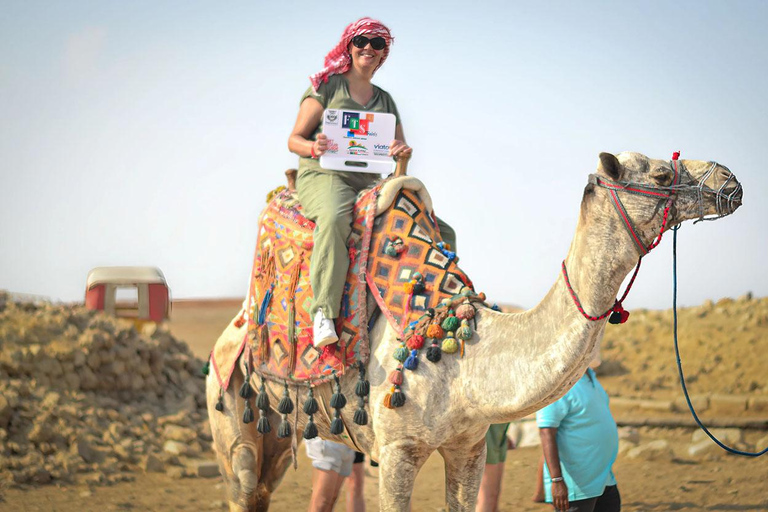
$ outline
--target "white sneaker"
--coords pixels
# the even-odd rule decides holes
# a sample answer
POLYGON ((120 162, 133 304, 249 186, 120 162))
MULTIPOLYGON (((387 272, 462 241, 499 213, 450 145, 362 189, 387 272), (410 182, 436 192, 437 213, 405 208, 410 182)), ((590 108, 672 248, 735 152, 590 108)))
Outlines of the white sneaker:
POLYGON ((334 321, 325 317, 321 309, 319 309, 315 315, 313 329, 313 344, 315 348, 319 348, 338 342, 338 337, 336 333, 334 321))

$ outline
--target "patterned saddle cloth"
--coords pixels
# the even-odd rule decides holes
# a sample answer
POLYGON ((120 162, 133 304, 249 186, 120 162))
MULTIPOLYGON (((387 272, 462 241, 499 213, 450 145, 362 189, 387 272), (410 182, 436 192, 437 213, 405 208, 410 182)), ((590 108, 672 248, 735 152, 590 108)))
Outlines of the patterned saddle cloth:
POLYGON ((345 283, 341 314, 336 325, 340 338, 338 343, 317 350, 312 344, 313 324, 308 311, 313 294, 310 281, 310 261, 314 223, 303 216, 295 193, 285 190, 275 195, 261 214, 249 296, 241 322, 247 318, 250 347, 255 371, 265 377, 283 381, 320 383, 340 374, 359 361, 366 365, 370 352, 367 333, 372 313, 367 306, 367 293, 371 294, 381 312, 401 336, 432 308, 436 308, 446 298, 456 297, 464 287, 473 288, 470 279, 457 265, 457 257, 443 244, 427 192, 420 181, 411 177, 387 179, 371 189, 361 192, 356 203, 352 233, 348 241, 350 267, 345 283))

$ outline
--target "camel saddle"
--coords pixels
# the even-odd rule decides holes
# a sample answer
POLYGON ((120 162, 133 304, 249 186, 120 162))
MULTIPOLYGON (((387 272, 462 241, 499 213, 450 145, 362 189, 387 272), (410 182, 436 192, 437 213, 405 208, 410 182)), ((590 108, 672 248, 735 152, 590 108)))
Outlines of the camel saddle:
POLYGON ((239 350, 228 350, 213 354, 213 365, 233 370, 237 359, 243 350, 249 353, 255 372, 268 379, 290 382, 308 382, 312 385, 327 381, 359 362, 367 364, 370 352, 368 330, 377 308, 400 335, 444 300, 472 288, 471 280, 457 265, 457 258, 443 243, 432 208, 431 199, 423 184, 414 177, 405 176, 386 179, 359 194, 355 205, 352 231, 348 241, 350 265, 345 283, 341 311, 336 323, 339 342, 320 349, 313 347, 313 322, 308 311, 313 294, 310 279, 310 262, 315 224, 303 216, 295 191, 283 190, 273 195, 260 217, 250 288, 243 310, 235 325, 240 327, 247 322, 247 333, 239 350), (376 307, 368 307, 368 292, 375 301, 376 307))

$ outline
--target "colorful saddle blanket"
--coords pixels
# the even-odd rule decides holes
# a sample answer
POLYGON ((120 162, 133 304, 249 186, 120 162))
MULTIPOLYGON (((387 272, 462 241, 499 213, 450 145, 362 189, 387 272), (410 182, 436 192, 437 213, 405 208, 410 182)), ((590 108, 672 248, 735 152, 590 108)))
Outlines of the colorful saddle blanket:
POLYGON ((308 310, 312 293, 309 262, 313 246, 312 237, 315 224, 303 216, 295 194, 286 190, 275 195, 260 216, 258 237, 248 301, 248 331, 256 372, 268 378, 290 381, 308 381, 318 383, 340 374, 358 361, 367 363, 369 355, 367 293, 371 293, 381 311, 396 331, 402 334, 411 323, 422 317, 429 308, 435 308, 445 299, 457 295, 465 287, 473 288, 471 281, 457 265, 457 258, 443 244, 431 206, 420 199, 416 192, 403 188, 399 178, 391 178, 360 194, 356 203, 352 233, 348 241, 350 266, 345 285, 341 314, 336 326, 340 341, 321 350, 313 347, 312 340, 313 325, 308 310), (395 197, 383 211, 376 212, 379 195, 395 197))

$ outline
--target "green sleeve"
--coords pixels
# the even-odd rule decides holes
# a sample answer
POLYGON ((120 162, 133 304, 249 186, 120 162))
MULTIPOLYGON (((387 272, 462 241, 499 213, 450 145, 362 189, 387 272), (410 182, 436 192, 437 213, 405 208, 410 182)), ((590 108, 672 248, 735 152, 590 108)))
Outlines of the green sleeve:
POLYGON ((319 102, 324 109, 326 108, 329 99, 328 96, 328 83, 321 83, 318 88, 317 92, 314 91, 311 85, 310 86, 301 97, 300 104, 307 98, 309 97, 313 98, 319 102))

